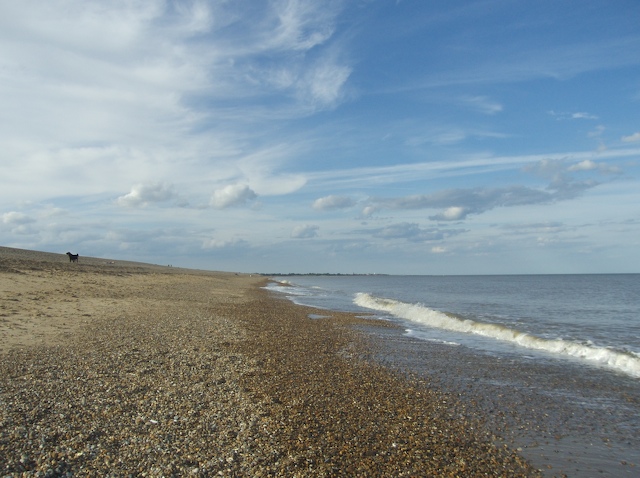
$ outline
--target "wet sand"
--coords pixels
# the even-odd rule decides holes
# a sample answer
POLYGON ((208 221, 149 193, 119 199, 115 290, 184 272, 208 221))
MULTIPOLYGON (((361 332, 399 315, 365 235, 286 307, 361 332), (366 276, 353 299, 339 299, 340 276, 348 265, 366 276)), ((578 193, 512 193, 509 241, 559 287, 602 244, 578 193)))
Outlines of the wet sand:
POLYGON ((481 409, 423 377, 408 377, 376 363, 380 350, 358 327, 379 328, 389 325, 345 313, 321 319, 309 318, 326 312, 294 305, 261 289, 266 279, 255 276, 189 270, 80 257, 80 264, 69 263, 67 256, 0 248, 0 474, 8 476, 186 476, 539 476, 535 469, 496 437, 481 409))

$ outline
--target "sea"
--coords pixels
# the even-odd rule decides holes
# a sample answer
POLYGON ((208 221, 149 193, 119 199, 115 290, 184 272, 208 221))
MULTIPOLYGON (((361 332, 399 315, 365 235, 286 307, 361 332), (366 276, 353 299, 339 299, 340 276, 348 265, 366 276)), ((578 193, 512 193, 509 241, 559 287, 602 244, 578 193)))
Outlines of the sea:
POLYGON ((311 320, 325 320, 334 311, 346 311, 393 323, 396 327, 362 327, 376 345, 374 359, 402 373, 406 373, 468 402, 475 413, 483 416, 487 426, 500 440, 515 448, 547 476, 640 476, 640 274, 586 274, 580 275, 400 276, 396 275, 309 275, 275 276, 266 288, 298 304, 316 307, 321 312, 309 315, 311 320))

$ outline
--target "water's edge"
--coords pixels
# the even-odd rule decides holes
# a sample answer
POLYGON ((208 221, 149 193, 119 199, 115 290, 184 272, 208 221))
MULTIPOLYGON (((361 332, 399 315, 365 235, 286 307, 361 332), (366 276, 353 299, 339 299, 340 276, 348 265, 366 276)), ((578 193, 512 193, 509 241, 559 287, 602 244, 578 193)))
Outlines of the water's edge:
MULTIPOLYGON (((464 345, 422 340, 406 334, 402 328, 358 327, 371 340, 378 352, 372 359, 395 371, 400 371, 467 402, 485 422, 488 429, 514 448, 547 476, 591 477, 595 475, 615 477, 636 475, 640 469, 640 437, 637 432, 640 421, 640 381, 625 374, 598 367, 588 367, 576 361, 539 360, 534 357, 513 356, 488 353, 464 345)), ((300 298, 288 296, 294 304, 300 298)), ((272 293, 287 295, 283 290, 272 293)), ((323 320, 320 315, 313 320, 323 320)))
POLYGON ((369 336, 380 352, 374 359, 393 370, 404 372, 424 379, 427 383, 470 403, 478 414, 482 415, 489 430, 516 449, 546 476, 564 476, 586 478, 596 475, 615 477, 636 475, 640 469, 640 438, 634 425, 628 422, 628 417, 640 417, 640 386, 637 380, 603 370, 594 370, 592 374, 568 373, 566 363, 532 362, 524 366, 489 355, 480 354, 466 347, 424 341, 404 335, 401 330, 389 328, 361 327, 361 331, 369 336), (567 382, 567 376, 574 377, 567 382))

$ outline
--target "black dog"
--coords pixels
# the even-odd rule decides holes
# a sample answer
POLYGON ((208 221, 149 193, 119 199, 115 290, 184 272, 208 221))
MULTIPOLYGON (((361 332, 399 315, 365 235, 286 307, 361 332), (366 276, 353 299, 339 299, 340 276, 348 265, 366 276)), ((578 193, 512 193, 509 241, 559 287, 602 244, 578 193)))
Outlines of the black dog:
POLYGON ((79 254, 72 254, 69 252, 67 252, 66 255, 68 255, 70 260, 70 262, 78 262, 79 258, 79 254))

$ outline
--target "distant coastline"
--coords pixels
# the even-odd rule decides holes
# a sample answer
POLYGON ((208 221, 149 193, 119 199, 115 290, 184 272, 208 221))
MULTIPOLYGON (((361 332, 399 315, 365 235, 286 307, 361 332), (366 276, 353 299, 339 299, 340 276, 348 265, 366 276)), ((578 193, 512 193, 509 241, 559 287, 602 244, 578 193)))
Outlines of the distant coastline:
POLYGON ((333 276, 369 276, 388 276, 391 274, 371 273, 259 273, 260 275, 265 276, 333 276))

